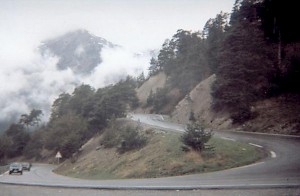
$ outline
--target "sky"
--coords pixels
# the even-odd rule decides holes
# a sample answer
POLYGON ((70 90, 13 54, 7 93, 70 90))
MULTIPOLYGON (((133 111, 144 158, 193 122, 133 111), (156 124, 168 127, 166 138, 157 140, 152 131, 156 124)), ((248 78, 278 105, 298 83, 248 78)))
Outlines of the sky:
MULTIPOLYGON (((110 82, 110 78, 121 73, 135 74, 147 70, 150 56, 137 57, 134 53, 150 50, 159 50, 165 39, 171 38, 178 29, 197 31, 202 30, 207 20, 214 17, 221 12, 231 12, 235 0, 0 0, 0 113, 1 111, 0 122, 6 119, 16 118, 19 113, 14 112, 28 113, 34 106, 47 111, 54 99, 62 92, 71 92, 78 83, 82 82, 87 83, 97 88, 104 86, 110 82), (123 47, 122 51, 107 50, 102 53, 103 64, 95 69, 94 73, 84 78, 74 74, 71 70, 57 71, 56 64, 58 59, 54 57, 45 58, 40 55, 37 49, 43 40, 54 38, 76 29, 86 29, 91 33, 123 47)), ((50 112, 44 116, 47 118, 50 112)))

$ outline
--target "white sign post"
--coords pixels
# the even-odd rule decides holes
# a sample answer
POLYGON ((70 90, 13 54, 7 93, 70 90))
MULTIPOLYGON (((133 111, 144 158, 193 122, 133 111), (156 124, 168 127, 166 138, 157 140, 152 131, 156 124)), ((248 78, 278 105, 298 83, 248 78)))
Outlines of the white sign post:
POLYGON ((58 159, 58 164, 61 162, 59 161, 61 157, 62 159, 62 156, 60 152, 58 151, 55 157, 56 158, 58 159))

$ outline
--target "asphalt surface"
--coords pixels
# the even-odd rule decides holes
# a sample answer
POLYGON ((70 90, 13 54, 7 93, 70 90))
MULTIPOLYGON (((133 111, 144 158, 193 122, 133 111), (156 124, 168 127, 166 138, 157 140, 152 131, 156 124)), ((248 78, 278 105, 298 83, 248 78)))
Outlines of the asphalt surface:
MULTIPOLYGON (((281 136, 235 132, 216 132, 215 136, 230 140, 234 140, 248 143, 259 148, 263 148, 267 151, 269 156, 257 163, 250 165, 238 168, 215 172, 173 177, 145 179, 115 180, 90 180, 76 179, 58 175, 51 171, 57 166, 45 164, 34 164, 30 172, 26 172, 22 175, 9 175, 5 173, 0 176, 0 183, 8 186, 13 185, 25 185, 45 187, 68 188, 80 188, 111 190, 147 190, 151 191, 156 190, 209 190, 225 190, 242 189, 246 190, 253 189, 272 189, 276 188, 293 189, 299 190, 300 186, 300 155, 298 151, 300 148, 300 137, 281 136)), ((164 117, 159 115, 146 115, 136 114, 131 116, 132 119, 150 125, 175 131, 184 131, 184 126, 164 121, 164 117)))
POLYGON ((84 196, 82 195, 91 196, 300 196, 300 189, 295 188, 281 189, 283 188, 275 189, 249 189, 227 190, 106 190, 92 189, 56 188, 48 187, 30 186, 10 185, 6 185, 0 184, 1 196, 64 196, 84 196))

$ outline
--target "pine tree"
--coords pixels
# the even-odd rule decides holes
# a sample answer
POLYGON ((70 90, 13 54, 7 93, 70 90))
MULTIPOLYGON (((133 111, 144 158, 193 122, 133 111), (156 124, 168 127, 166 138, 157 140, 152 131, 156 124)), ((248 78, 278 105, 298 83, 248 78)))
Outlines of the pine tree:
POLYGON ((261 32, 259 20, 255 16, 255 1, 244 1, 239 8, 234 13, 231 20, 231 26, 228 31, 224 40, 220 61, 222 62, 217 73, 217 80, 214 85, 213 92, 214 101, 213 105, 216 110, 220 110, 225 109, 231 112, 234 122, 242 123, 252 117, 250 109, 252 103, 260 98, 265 97, 270 86, 270 81, 274 74, 273 62, 274 54, 272 48, 265 42, 263 31, 261 32))

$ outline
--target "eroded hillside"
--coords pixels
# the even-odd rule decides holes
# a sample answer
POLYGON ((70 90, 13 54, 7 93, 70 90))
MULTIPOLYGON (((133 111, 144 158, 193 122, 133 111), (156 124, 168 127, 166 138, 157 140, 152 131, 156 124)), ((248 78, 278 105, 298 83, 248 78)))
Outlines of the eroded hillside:
POLYGON ((163 72, 161 72, 151 77, 145 82, 143 84, 140 88, 137 89, 137 95, 141 103, 142 104, 146 104, 148 96, 149 96, 150 92, 150 91, 157 92, 155 91, 159 88, 163 88, 164 87, 166 83, 167 77, 163 72))
MULTIPOLYGON (((256 132, 263 132, 279 134, 291 134, 298 135, 300 134, 299 129, 300 120, 299 112, 300 108, 299 104, 299 96, 290 94, 286 94, 255 102, 251 107, 252 112, 255 114, 253 118, 242 124, 233 124, 228 113, 222 112, 216 113, 212 108, 212 99, 211 92, 212 84, 216 79, 216 75, 212 75, 201 82, 180 101, 173 109, 170 114, 172 121, 184 124, 189 123, 192 114, 197 121, 201 122, 208 126, 218 130, 223 129, 233 129, 256 132)), ((163 74, 159 74, 145 82, 143 86, 139 89, 137 91, 141 102, 145 101, 151 90, 164 87, 162 81, 163 74)))
POLYGON ((176 122, 182 123, 184 124, 189 123, 192 114, 196 120, 201 122, 208 126, 220 128, 227 128, 231 125, 231 121, 226 114, 218 114, 213 111, 211 107, 212 100, 211 93, 211 87, 213 83, 216 79, 216 75, 212 75, 198 84, 189 94, 187 94, 185 98, 180 101, 174 109, 174 110, 171 114, 172 119, 176 122))

